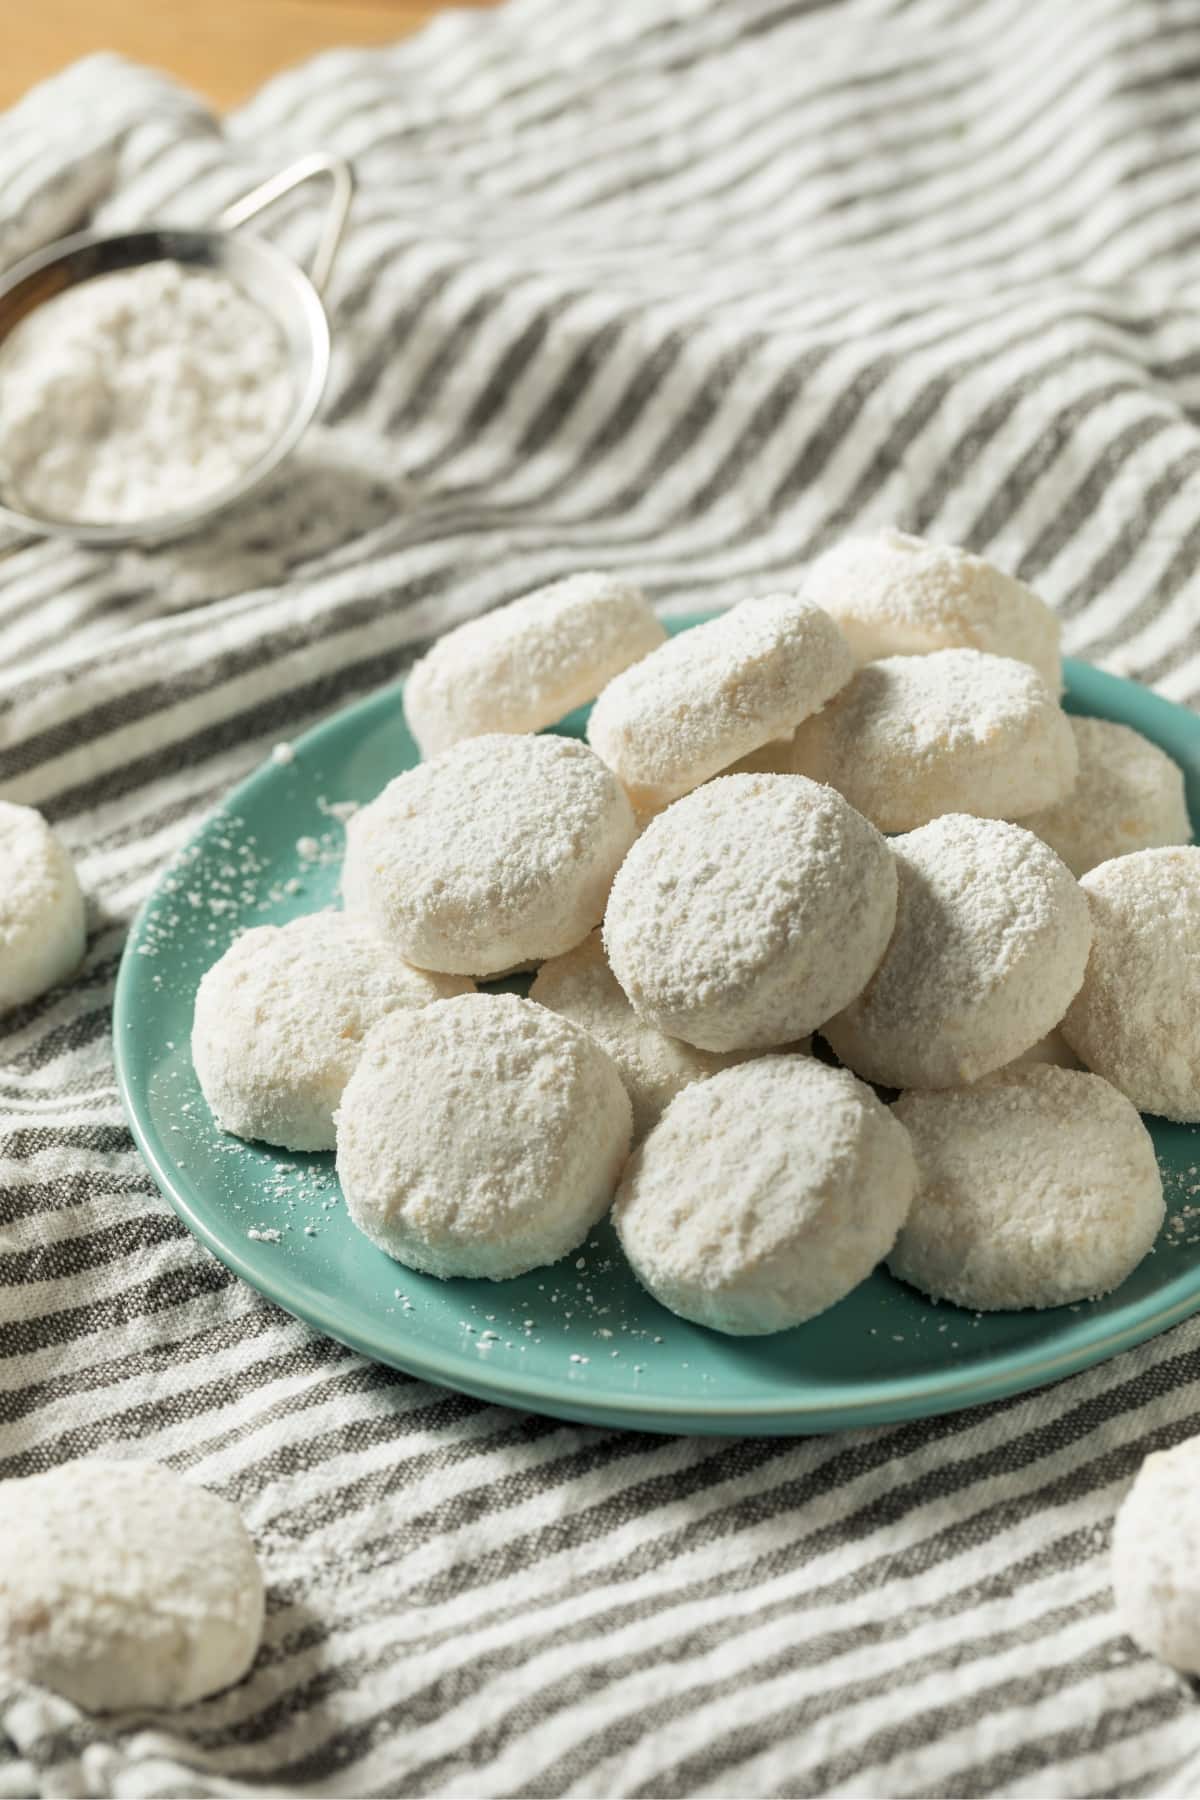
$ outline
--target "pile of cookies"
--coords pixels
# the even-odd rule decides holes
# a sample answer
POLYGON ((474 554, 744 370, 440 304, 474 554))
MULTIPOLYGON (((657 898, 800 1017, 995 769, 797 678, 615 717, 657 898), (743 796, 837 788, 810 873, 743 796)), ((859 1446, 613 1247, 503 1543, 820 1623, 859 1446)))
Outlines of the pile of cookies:
POLYGON ((1110 1291, 1147 1253, 1164 1219, 1157 1160, 1138 1109, 1200 1121, 1200 869, 1176 764, 1129 728, 1063 713, 1057 619, 1027 587, 973 555, 893 532, 839 544, 812 568, 803 593, 758 597, 669 640, 639 591, 610 575, 578 575, 470 622, 441 639, 408 678, 404 710, 423 757, 348 822, 342 910, 246 932, 200 983, 192 1048, 204 1094, 224 1129, 299 1151, 333 1148, 350 1217, 372 1241, 408 1266, 439 1276, 510 1277, 568 1254, 609 1208, 637 1278, 675 1313, 727 1333, 764 1334, 799 1324, 838 1301, 882 1262, 925 1294, 979 1309, 1054 1306, 1110 1291), (586 743, 544 730, 593 697, 586 743), (527 1000, 475 984, 535 970, 527 1000))

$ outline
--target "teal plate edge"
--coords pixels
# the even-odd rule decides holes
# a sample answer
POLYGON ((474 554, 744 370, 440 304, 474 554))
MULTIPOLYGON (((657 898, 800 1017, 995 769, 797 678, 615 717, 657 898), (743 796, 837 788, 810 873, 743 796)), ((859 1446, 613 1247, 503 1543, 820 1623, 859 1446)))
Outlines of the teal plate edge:
MULTIPOLYGON (((382 732, 397 740, 392 774, 416 760, 403 725, 401 680, 333 715, 296 740, 291 762, 267 761, 236 788, 168 868, 134 920, 119 970, 114 1001, 114 1053, 119 1089, 133 1136, 160 1190, 193 1235, 232 1272, 294 1316, 371 1359, 490 1402, 595 1425, 704 1435, 809 1435, 945 1413, 1039 1388, 1145 1341, 1200 1309, 1200 1224, 1187 1196, 1200 1195, 1200 1131, 1148 1119, 1164 1171, 1174 1228, 1117 1294, 1102 1301, 1046 1313, 983 1316, 931 1306, 881 1272, 818 1321, 774 1339, 729 1340, 674 1319, 636 1289, 606 1228, 578 1261, 596 1272, 574 1278, 571 1262, 544 1272, 535 1299, 526 1276, 515 1312, 504 1294, 519 1284, 437 1283, 412 1274, 364 1243, 337 1204, 329 1158, 282 1157, 223 1138, 206 1114, 185 1049, 191 997, 203 966, 246 924, 275 922, 335 899, 336 857, 326 850, 295 862, 251 870, 257 879, 276 877, 264 900, 241 862, 228 851, 244 821, 292 816, 315 829, 332 814, 317 786, 362 785, 355 755, 382 732), (491 1346, 515 1347, 493 1331, 484 1345, 482 1320, 502 1316, 501 1334, 530 1306, 544 1313, 553 1292, 552 1321, 536 1323, 561 1355, 561 1369, 536 1375, 511 1354, 492 1360, 491 1346), (246 1231, 246 1210, 275 1219, 279 1195, 324 1195, 296 1244, 311 1253, 316 1279, 297 1250, 246 1231), (349 1235, 355 1280, 366 1271, 370 1297, 337 1291, 342 1271, 312 1246, 337 1230, 349 1235), (202 869, 220 857, 222 895, 181 896, 188 870, 202 869), (211 1177, 220 1152, 249 1157, 253 1174, 229 1189, 211 1177), (180 919, 194 967, 173 983, 170 950, 180 919), (790 1345, 812 1343, 814 1355, 793 1377, 786 1364, 790 1345), (924 1342, 920 1368, 904 1370, 913 1353, 885 1347, 924 1342), (297 771, 310 770, 312 791, 293 801, 297 771), (603 1303, 613 1283, 624 1294, 625 1315, 603 1303), (447 1327, 445 1315, 458 1310, 480 1320, 447 1327), (604 1370, 608 1357, 623 1357, 621 1382, 604 1370), (852 1374, 866 1354, 877 1364, 865 1377, 852 1374), (625 1331, 596 1324, 609 1315, 625 1318, 625 1331), (253 1196, 274 1192, 276 1212, 253 1196), (756 1388, 755 1352, 766 1372, 756 1388), (966 1356, 943 1354, 966 1343, 966 1356)), ((1184 768, 1194 829, 1200 818, 1200 718, 1127 680, 1066 658, 1067 710, 1127 722, 1167 750, 1184 768)), ((545 1364, 546 1337, 531 1334, 523 1315, 523 1336, 545 1364)), ((558 727, 578 736, 587 720, 585 708, 558 727)), ((670 620, 671 631, 688 629, 707 614, 670 620)), ((369 790, 341 796, 364 801, 383 783, 376 777, 369 790)), ((283 1215, 286 1235, 300 1218, 283 1215)))

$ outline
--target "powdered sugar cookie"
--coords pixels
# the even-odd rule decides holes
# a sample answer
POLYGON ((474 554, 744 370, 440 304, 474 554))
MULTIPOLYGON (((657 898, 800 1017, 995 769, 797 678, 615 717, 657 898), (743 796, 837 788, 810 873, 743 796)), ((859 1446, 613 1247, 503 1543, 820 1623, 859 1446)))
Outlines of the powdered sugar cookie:
POLYGON ((1124 1092, 1139 1109, 1182 1122, 1200 1122, 1200 847, 1150 849, 1111 860, 1090 871, 1080 883, 1092 913, 1092 949, 1082 986, 1061 1024, 1064 1037, 1085 1064, 1124 1092))
POLYGON ((904 832, 952 811, 984 817, 1013 817, 1057 802, 1070 792, 1077 772, 1077 752, 1067 718, 1042 680, 1027 664, 970 650, 950 649, 923 656, 894 656, 866 665, 823 711, 802 725, 796 735, 796 761, 799 771, 833 786, 883 831, 904 832))
POLYGON ((1051 845, 1078 877, 1111 858, 1148 848, 1190 843, 1192 833, 1185 798, 1183 772, 1166 753, 1130 727, 1100 719, 1072 717, 1068 720, 1078 751, 1078 777, 1070 794, 1054 805, 1018 821, 1051 845))
POLYGON ((1102 1295, 1117 1287, 1147 1254, 1165 1218, 1162 1187, 1153 1143, 1135 1108, 1107 1082, 1092 1074, 1044 1066, 1004 1072, 968 1089, 902 1095, 893 1112, 909 1131, 917 1167, 917 1194, 888 1262, 893 1274, 932 1297, 981 1311, 1052 1307, 1102 1295))
MULTIPOLYGON (((531 987, 529 998, 585 1028, 611 1056, 632 1102, 635 1139, 640 1139, 655 1123, 670 1100, 685 1087, 745 1057, 744 1051, 721 1055, 700 1050, 676 1038, 669 1037, 637 1016, 605 958, 600 932, 594 933, 572 950, 543 964, 531 987)), ((806 1043, 794 1046, 798 1051, 808 1048, 806 1043)))
POLYGON ((792 1327, 828 1309, 860 1283, 889 1251, 912 1199, 916 1172, 905 1131, 865 1085, 848 1073, 804 1058, 769 1056, 726 1070, 679 1093, 628 1165, 614 1205, 614 1221, 633 1270, 644 1286, 671 1311, 705 1326, 734 1335, 767 1334, 792 1327))
POLYGON ((636 808, 662 807, 769 741, 784 736, 837 692, 854 670, 850 650, 827 614, 791 595, 774 595, 741 603, 722 616, 676 636, 612 681, 597 700, 588 725, 588 741, 620 778, 636 808))
POLYGON ((396 778, 377 799, 354 815, 348 823, 343 891, 348 909, 366 914, 379 934, 412 964, 437 971, 487 976, 561 953, 580 941, 600 921, 614 874, 637 833, 632 810, 615 777, 585 745, 566 737, 489 735, 468 740, 396 778))
POLYGON ((79 1461, 28 1477, 0 1482, 0 1671, 11 1678, 49 1688, 91 1712, 185 1706, 241 1680, 257 1654, 264 1616, 263 1584, 255 1550, 236 1510, 229 1502, 152 1463, 79 1461))
POLYGON ((1200 1674, 1200 1439, 1194 1437, 1146 1458, 1116 1515, 1112 1543, 1112 1584, 1118 1622, 1142 1649, 1187 1674, 1200 1674))
POLYGON ((391 1016, 371 1032, 345 1093, 338 1121, 337 1168, 350 1217, 364 1234, 398 1261, 430 1275, 506 1279, 557 1260, 577 1246, 607 1209, 631 1141, 631 1106, 615 1067, 595 1039, 568 1020, 512 995, 474 995, 391 1016))
POLYGON ((895 1088, 944 1088, 974 1082, 1023 1054, 1061 1020, 1083 977, 1091 935, 1087 904, 1076 882, 1059 858, 1028 831, 1011 824, 951 814, 890 842, 900 876, 895 930, 879 969, 856 1000, 824 1027, 824 1035, 842 1061, 866 1079, 895 1088))
POLYGON ((412 670, 405 685, 404 708, 410 729, 426 758, 465 738, 492 733, 535 733, 597 695, 615 675, 663 643, 666 634, 639 590, 618 576, 585 572, 554 583, 465 623, 441 637, 412 670))
POLYGON ((295 919, 283 927, 263 926, 245 932, 204 976, 197 992, 192 1040, 193 1061, 207 1102, 222 1129, 243 1138, 266 1141, 298 1152, 334 1148, 334 1114, 369 1029, 388 1013, 469 992, 474 984, 462 976, 431 974, 408 965, 377 937, 365 920, 331 910, 295 919))
POLYGON ((711 1052, 774 1047, 803 1036, 849 1002, 866 984, 887 947, 895 915, 896 876, 888 844, 839 795, 799 776, 737 775, 716 779, 673 805, 643 831, 617 875, 604 919, 604 944, 613 971, 639 1017, 659 1030, 711 1052))
POLYGON ((933 543, 893 529, 870 536, 852 536, 831 547, 810 569, 803 592, 835 619, 860 662, 901 654, 921 654, 952 647, 972 648, 1026 662, 1038 671, 1054 696, 1061 692, 1060 625, 1052 610, 1027 586, 965 549, 933 543))
POLYGON ((85 907, 70 857, 52 830, 36 809, 0 801, 0 1013, 34 999, 69 976, 83 959, 86 934, 85 907))

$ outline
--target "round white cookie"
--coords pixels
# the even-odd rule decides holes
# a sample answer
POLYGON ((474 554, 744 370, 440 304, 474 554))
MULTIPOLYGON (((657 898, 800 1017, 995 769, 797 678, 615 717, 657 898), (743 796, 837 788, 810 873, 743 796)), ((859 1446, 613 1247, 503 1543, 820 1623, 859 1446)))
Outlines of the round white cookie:
POLYGON ((508 995, 478 994, 391 1016, 374 1029, 345 1091, 338 1119, 337 1169, 350 1218, 371 1241, 399 1261, 431 1276, 506 1279, 555 1261, 575 1249, 608 1208, 631 1142, 631 1106, 614 1064, 587 1031, 531 1002, 508 995))
POLYGON ((1200 847, 1148 849, 1106 862, 1085 875, 1080 884, 1092 913, 1092 947, 1084 981, 1061 1024, 1064 1037, 1086 1066, 1115 1084, 1141 1110, 1182 1122, 1200 1122, 1200 847))
POLYGON ((1012 824, 951 814, 891 842, 900 878, 895 930, 879 969, 856 1000, 825 1026, 823 1034, 842 1061, 866 1079, 894 1088, 940 1088, 972 1083, 1022 1055, 1059 1022, 1083 978, 1091 936, 1087 902, 1066 866, 1033 834, 1012 824))
POLYGON ((965 647, 1020 660, 1035 668, 1055 696, 1061 691, 1060 626, 1055 614, 1031 589, 975 554, 891 529, 872 536, 851 536, 831 547, 810 569, 803 592, 836 620, 860 663, 899 654, 923 654, 946 648, 965 647))
POLYGON ((1168 1450, 1147 1456, 1116 1515, 1112 1543, 1112 1586, 1119 1623, 1141 1648, 1185 1674, 1200 1675, 1200 1439, 1192 1436, 1168 1450))
POLYGON ((1105 861, 1143 849, 1191 842, 1191 826, 1186 804, 1183 771, 1166 753, 1130 727, 1100 719, 1073 717, 1067 719, 1078 749, 1078 777, 1070 794, 1056 804, 1018 821, 1049 844, 1078 877, 1105 861))
POLYGON ((365 919, 339 912, 326 911, 295 919, 283 927, 261 926, 243 933, 204 976, 197 991, 192 1038, 193 1063, 206 1101, 223 1131, 304 1152, 334 1148, 334 1115, 367 1032, 387 1014, 471 991, 473 983, 466 977, 430 973, 412 967, 378 938, 365 919))
MULTIPOLYGON (((530 999, 567 1018, 589 1032, 612 1058, 632 1103, 635 1140, 641 1138, 655 1124, 670 1100, 687 1086, 745 1058, 746 1052, 718 1054, 700 1050, 677 1038, 670 1037, 638 1017, 611 970, 604 953, 601 935, 597 930, 572 951, 543 963, 529 990, 530 999)), ((804 1051, 807 1043, 792 1047, 804 1051)))
POLYGON ((915 1186, 915 1170, 906 1132, 864 1084, 850 1074, 801 1057, 768 1056, 718 1074, 679 1093, 628 1165, 615 1201, 614 1222, 635 1275, 662 1304, 686 1319, 732 1335, 758 1335, 784 1330, 823 1312, 859 1284, 887 1254, 906 1215, 915 1186))
POLYGON ((409 727, 425 758, 466 738, 492 733, 526 733, 540 730, 595 696, 613 677, 663 643, 666 634, 640 591, 618 576, 581 572, 468 621, 442 637, 413 668, 404 687, 404 708, 409 727))
POLYGON ((794 744, 797 770, 834 787, 883 831, 903 833, 951 811, 1010 818, 1055 803, 1069 793, 1077 775, 1077 751, 1067 718, 1041 678, 1026 663, 965 649, 950 649, 923 656, 894 656, 866 665, 822 712, 799 727, 794 744))
POLYGON ((236 1509, 225 1500, 151 1463, 99 1461, 74 1462, 37 1475, 0 1482, 0 1671, 12 1678, 50 1688, 90 1712, 186 1706, 242 1679, 258 1651, 264 1615, 263 1583, 255 1550, 236 1509))
POLYGON ((348 910, 367 915, 377 932, 409 961, 421 968, 484 977, 560 954, 582 940, 601 919, 614 874, 637 833, 633 812, 619 782, 586 745, 565 737, 488 735, 468 740, 400 776, 348 821, 343 891, 348 910))
POLYGON ((0 800, 0 1013, 24 1004, 66 979, 82 961, 86 938, 85 906, 69 855, 53 831, 36 809, 0 800))
POLYGON ((781 594, 744 602, 719 617, 676 636, 613 680, 599 696, 588 723, 588 741, 619 777, 639 810, 664 806, 769 741, 788 735, 800 721, 819 708, 850 678, 854 665, 850 650, 829 617, 803 599, 781 594))
POLYGON ((604 944, 613 972, 639 1016, 659 1030, 709 1051, 771 1048, 799 1039, 849 1003, 870 978, 888 944, 896 912, 896 871, 886 841, 834 791, 795 775, 733 775, 711 782, 673 805, 644 830, 618 872, 604 919, 604 944))
POLYGON ((912 1208, 888 1261, 893 1274, 936 1300, 946 1300, 979 1311, 1053 1307, 1099 1296, 1119 1286, 1148 1252, 1165 1218, 1162 1185, 1152 1140, 1133 1105, 1099 1076, 1047 1066, 1007 1070, 968 1089, 904 1094, 892 1110, 910 1133, 919 1178, 912 1208))

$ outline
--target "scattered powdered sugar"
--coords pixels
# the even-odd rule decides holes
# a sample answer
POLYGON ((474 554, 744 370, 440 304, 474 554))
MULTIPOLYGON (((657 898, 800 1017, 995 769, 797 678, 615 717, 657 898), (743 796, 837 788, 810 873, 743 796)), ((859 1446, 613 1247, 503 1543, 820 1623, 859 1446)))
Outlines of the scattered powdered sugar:
POLYGON ((360 810, 360 802, 353 800, 331 801, 322 795, 317 797, 317 808, 322 815, 334 819, 343 825, 360 810))
POLYGON ((52 517, 82 521, 132 524, 176 511, 216 494, 246 472, 277 439, 294 401, 287 346, 273 319, 226 277, 165 260, 87 281, 39 307, 16 327, 0 350, 0 486, 15 504, 52 517))

